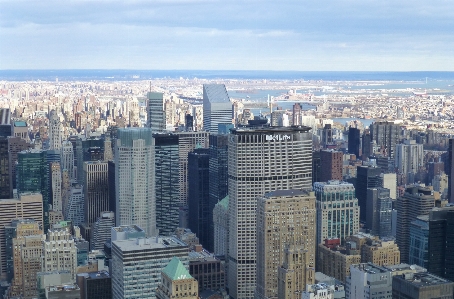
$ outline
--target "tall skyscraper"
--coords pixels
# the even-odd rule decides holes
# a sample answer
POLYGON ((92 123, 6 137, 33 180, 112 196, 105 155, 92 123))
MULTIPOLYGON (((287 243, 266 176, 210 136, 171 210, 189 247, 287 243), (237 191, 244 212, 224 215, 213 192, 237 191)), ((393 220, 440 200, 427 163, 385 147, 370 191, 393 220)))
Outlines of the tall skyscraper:
POLYGON ((18 158, 18 153, 25 150, 33 149, 34 145, 30 143, 19 137, 11 137, 9 138, 8 139, 8 147, 10 163, 11 172, 11 176, 13 189, 17 188, 16 183, 17 185, 16 178, 16 169, 18 158))
POLYGON ((62 176, 61 172, 60 163, 56 162, 50 162, 49 165, 49 169, 50 173, 49 177, 50 179, 50 183, 49 188, 50 198, 52 202, 52 210, 56 212, 62 212, 62 176))
POLYGON ((218 124, 228 123, 232 123, 233 116, 232 115, 232 104, 224 84, 203 84, 203 126, 204 130, 213 133, 218 133, 218 124))
POLYGON ((187 205, 188 197, 188 154, 197 148, 209 148, 209 132, 179 132, 177 133, 179 140, 179 187, 180 195, 179 204, 182 206, 187 205))
POLYGON ((383 188, 368 188, 367 191, 366 214, 366 225, 373 235, 379 236, 381 238, 392 237, 392 200, 390 196, 390 190, 383 188))
POLYGON ((20 193, 18 199, 4 199, 0 200, 0 209, 1 213, 0 222, 0 253, 1 269, 0 275, 5 276, 7 273, 7 263, 5 243, 5 227, 10 225, 12 220, 17 219, 34 219, 41 227, 43 224, 43 212, 42 195, 38 193, 20 193))
POLYGON ((115 183, 116 187, 116 209, 115 214, 117 226, 136 224, 143 228, 149 237, 156 235, 156 209, 154 181, 154 163, 152 137, 151 128, 126 128, 118 130, 117 147, 115 153, 116 177, 115 183))
POLYGON ((423 165, 424 161, 424 155, 423 144, 416 144, 416 140, 405 140, 404 143, 396 145, 395 161, 395 165, 399 173, 405 177, 404 184, 411 184, 415 182, 415 176, 423 165))
POLYGON ((358 203, 360 207, 360 220, 364 223, 366 220, 366 216, 367 188, 375 188, 382 187, 381 169, 377 167, 367 166, 358 166, 357 169, 356 192, 356 196, 358 199, 358 203))
POLYGON ((304 270, 300 279, 302 280, 301 289, 294 291, 304 291, 306 284, 313 284, 315 279, 316 220, 315 197, 314 193, 302 190, 278 190, 267 193, 258 199, 257 206, 257 286, 255 294, 255 298, 278 298, 278 268, 284 264, 285 249, 291 247, 302 248, 308 256, 306 264, 301 265, 304 270))
POLYGON ((164 104, 163 93, 153 92, 147 92, 147 127, 151 128, 152 133, 156 133, 163 132, 166 126, 165 111, 164 104))
POLYGON ((62 140, 63 130, 61 122, 57 112, 53 111, 50 112, 50 113, 48 129, 49 143, 49 149, 52 150, 60 150, 62 145, 62 140))
POLYGON ((18 153, 18 162, 16 170, 17 174, 17 189, 19 194, 29 192, 38 192, 42 194, 43 212, 44 221, 43 228, 45 233, 49 227, 49 174, 47 160, 47 155, 46 151, 38 150, 28 150, 18 153))
POLYGON ((8 148, 8 139, 5 137, 0 137, 0 199, 5 199, 12 198, 13 194, 13 186, 10 159, 8 148))
POLYGON ((68 198, 68 204, 64 215, 66 220, 72 221, 73 225, 77 226, 81 225, 84 221, 84 197, 83 186, 75 183, 70 187, 68 198))
POLYGON ((310 128, 306 127, 289 127, 283 128, 276 127, 274 128, 249 128, 233 129, 229 137, 229 243, 228 258, 229 262, 228 279, 229 291, 231 298, 252 298, 256 287, 256 257, 257 244, 251 240, 256 240, 256 217, 257 197, 278 189, 286 190, 291 189, 311 189, 311 176, 312 136, 309 132, 310 128))
POLYGON ((320 175, 319 182, 326 182, 330 180, 342 180, 343 178, 342 172, 343 166, 343 153, 338 151, 330 150, 321 150, 320 153, 320 175))
POLYGON ((316 196, 317 220, 317 235, 316 240, 317 244, 321 244, 326 239, 339 239, 344 242, 345 237, 355 234, 359 231, 359 218, 360 210, 358 206, 358 201, 355 195, 355 189, 353 185, 349 183, 337 181, 331 181, 327 182, 317 182, 313 185, 316 196))
POLYGON ((295 103, 293 106, 293 108, 292 125, 297 126, 298 126, 302 125, 301 120, 302 122, 302 113, 303 109, 301 104, 299 103, 295 103))
POLYGON ((228 205, 229 199, 228 195, 216 204, 213 210, 214 236, 214 251, 213 251, 216 256, 222 256, 226 257, 228 249, 228 240, 229 222, 228 205))
POLYGON ((399 247, 401 254, 401 262, 408 263, 409 259, 410 239, 410 226, 412 221, 416 220, 418 216, 429 215, 430 210, 434 207, 434 197, 431 190, 429 188, 417 186, 410 186, 405 190, 405 194, 396 200, 397 218, 397 228, 396 242, 399 247))
POLYGON ((454 139, 449 139, 448 156, 448 163, 447 168, 448 172, 447 173, 449 178, 448 179, 448 199, 449 203, 454 204, 454 192, 452 191, 454 187, 454 139))
POLYGON ((75 179, 74 172, 74 151, 72 143, 69 141, 64 141, 62 145, 61 152, 61 169, 63 170, 67 169, 71 179, 75 179))
POLYGON ((360 158, 360 143, 361 145, 360 138, 360 130, 357 128, 350 127, 348 133, 348 153, 353 154, 355 154, 357 158, 360 158))
POLYGON ((154 144, 154 153, 155 157, 154 164, 156 208, 156 225, 160 235, 169 235, 173 234, 178 226, 179 209, 180 205, 179 178, 180 169, 179 158, 179 136, 175 134, 153 134, 154 144))
POLYGON ((391 122, 374 122, 370 127, 371 141, 375 141, 377 145, 382 148, 386 152, 388 157, 393 158, 395 157, 396 146, 399 142, 400 136, 400 130, 401 130, 400 126, 391 122))
POLYGON ((46 240, 42 242, 42 247, 43 251, 42 258, 42 272, 48 272, 66 270, 71 272, 72 279, 75 280, 76 276, 77 260, 77 249, 73 238, 67 229, 57 229, 55 230, 49 230, 46 236, 46 240))
POLYGON ((209 196, 209 149, 196 149, 188 155, 188 178, 189 194, 188 198, 189 218, 188 224, 191 231, 197 235, 201 244, 211 252, 213 249, 213 237, 210 233, 209 229, 212 224, 213 218, 212 209, 210 213, 209 196))
POLYGON ((90 161, 88 162, 84 162, 84 216, 85 223, 90 227, 97 219, 102 211, 110 211, 109 202, 108 168, 108 161, 90 161))

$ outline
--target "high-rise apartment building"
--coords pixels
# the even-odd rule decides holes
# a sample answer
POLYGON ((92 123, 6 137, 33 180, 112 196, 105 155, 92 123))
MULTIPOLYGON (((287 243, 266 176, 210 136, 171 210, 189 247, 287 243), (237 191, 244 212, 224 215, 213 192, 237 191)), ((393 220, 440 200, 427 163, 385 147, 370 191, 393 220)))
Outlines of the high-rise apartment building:
POLYGON ((366 209, 367 195, 367 188, 375 188, 382 187, 383 183, 382 184, 381 170, 380 168, 371 166, 358 166, 357 169, 356 192, 356 196, 358 199, 358 203, 360 207, 360 219, 362 222, 366 222, 366 217, 367 213, 366 209))
POLYGON ((224 84, 203 84, 203 127, 205 131, 212 133, 218 133, 218 124, 232 123, 233 116, 232 115, 232 104, 224 84))
POLYGON ((115 155, 116 177, 115 183, 116 189, 116 209, 115 214, 117 226, 136 224, 143 228, 150 237, 156 235, 156 210, 154 180, 154 159, 151 128, 126 128, 117 130, 118 137, 115 155))
POLYGON ((58 114, 57 112, 53 110, 50 113, 48 129, 49 143, 49 149, 52 150, 60 150, 62 145, 63 128, 58 114))
POLYGON ((255 296, 257 298, 278 298, 278 268, 284 263, 285 249, 291 246, 298 248, 303 248, 308 256, 307 260, 308 264, 301 265, 304 269, 300 278, 303 282, 302 284, 303 288, 296 291, 304 291, 305 285, 314 283, 315 272, 316 224, 315 193, 302 190, 277 190, 267 193, 258 199, 257 206, 257 286, 255 296))
POLYGON ((163 132, 166 126, 165 111, 164 104, 163 93, 153 92, 147 92, 147 127, 151 128, 152 133, 156 133, 163 132))
POLYGON ((370 127, 371 141, 375 141, 378 147, 382 148, 386 153, 388 157, 393 158, 395 157, 396 146, 399 142, 400 138, 400 130, 401 130, 400 126, 391 122, 374 122, 370 127))
POLYGON ((213 215, 212 210, 210 212, 209 199, 209 149, 196 149, 188 155, 188 176, 189 182, 188 197, 189 219, 188 224, 191 231, 197 235, 201 244, 210 251, 212 251, 213 245, 213 236, 210 236, 210 232, 209 228, 212 224, 213 215))
POLYGON ((17 172, 17 190, 19 194, 30 192, 36 193, 37 192, 41 193, 42 197, 44 224, 43 229, 45 233, 49 227, 49 184, 49 175, 46 151, 38 150, 28 150, 18 153, 18 162, 16 170, 17 172))
POLYGON ((359 231, 359 219, 360 209, 358 205, 358 200, 355 195, 355 189, 353 184, 337 181, 330 181, 326 182, 315 182, 314 189, 316 197, 317 219, 317 233, 316 244, 320 244, 326 239, 340 239, 343 244, 345 237, 355 234, 359 231))
POLYGON ((411 184, 415 182, 415 176, 423 165, 424 161, 424 155, 423 144, 416 144, 416 140, 405 140, 404 143, 396 145, 395 161, 395 165, 399 173, 405 177, 404 183, 411 184))
POLYGON ((320 170, 321 168, 319 180, 321 182, 326 182, 332 180, 343 180, 343 171, 342 173, 343 165, 343 153, 338 151, 330 150, 321 150, 320 153, 320 170))
POLYGON ((256 240, 256 217, 257 197, 262 196, 266 193, 276 190, 301 189, 311 189, 311 177, 312 137, 308 127, 296 127, 252 128, 231 129, 228 148, 229 153, 229 241, 228 258, 229 262, 228 277, 228 283, 231 297, 236 299, 241 298, 252 298, 256 287, 256 257, 257 244, 251 240, 256 240))
POLYGON ((179 202, 180 206, 187 205, 188 199, 188 154, 197 148, 209 148, 209 132, 179 132, 175 134, 177 134, 179 139, 179 185, 180 197, 179 202))
POLYGON ((7 273, 7 263, 5 243, 5 227, 9 226, 14 219, 34 219, 42 228, 43 222, 43 204, 42 195, 38 193, 20 193, 18 199, 4 199, 0 200, 0 209, 1 213, 0 222, 0 253, 1 269, 0 275, 5 276, 7 273))
POLYGON ((84 163, 84 213, 84 220, 87 225, 90 226, 94 223, 103 211, 109 211, 109 195, 108 172, 108 165, 107 161, 89 161, 84 163))
POLYGON ((168 265, 172 258, 177 257, 183 264, 186 269, 188 269, 188 246, 184 243, 173 237, 157 237, 152 239, 142 238, 119 240, 112 241, 112 271, 111 275, 112 279, 112 299, 119 299, 137 298, 139 297, 152 299, 156 298, 156 289, 161 281, 161 271, 168 265))
POLYGON ((348 153, 353 154, 358 158, 360 158, 360 147, 361 143, 360 136, 360 132, 359 128, 349 127, 348 136, 348 153))
POLYGON ((214 254, 217 256, 227 256, 228 245, 229 219, 228 208, 229 202, 229 198, 227 195, 225 198, 218 202, 213 210, 213 216, 214 238, 214 254))
POLYGON ((77 249, 73 238, 67 229, 57 229, 55 230, 49 230, 46 236, 46 240, 42 242, 42 272, 48 272, 66 270, 70 271, 73 280, 76 280, 77 257, 77 249))
POLYGON ((156 226, 160 235, 169 235, 173 234, 178 225, 179 209, 180 205, 179 178, 180 171, 179 156, 179 136, 175 134, 153 134, 154 144, 154 164, 155 186, 156 208, 156 226))
POLYGON ((429 188, 414 185, 407 188, 404 195, 398 198, 395 203, 397 211, 397 228, 396 242, 399 247, 401 254, 401 262, 408 263, 409 259, 410 239, 410 226, 412 221, 416 220, 418 216, 429 215, 430 210, 434 207, 434 197, 431 190, 429 188))
POLYGON ((74 151, 72 143, 69 141, 64 141, 62 145, 61 152, 61 169, 63 170, 67 169, 71 179, 75 179, 74 172, 74 151))

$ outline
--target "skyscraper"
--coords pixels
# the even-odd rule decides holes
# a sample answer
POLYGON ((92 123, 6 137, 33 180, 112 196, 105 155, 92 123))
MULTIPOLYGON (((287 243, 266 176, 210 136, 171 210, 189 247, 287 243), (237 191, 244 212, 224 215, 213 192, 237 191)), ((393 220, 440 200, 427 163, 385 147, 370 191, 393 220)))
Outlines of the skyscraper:
POLYGON ((448 179, 448 202, 454 204, 454 192, 452 191, 454 187, 454 139, 449 139, 448 156, 448 163, 447 167, 448 171, 447 173, 449 178, 448 179))
POLYGON ((50 112, 50 113, 48 129, 49 143, 49 149, 52 150, 60 150, 60 149, 62 145, 62 136, 63 134, 62 129, 62 125, 59 118, 58 114, 54 110, 50 112))
POLYGON ((50 198, 52 201, 52 210, 56 212, 62 212, 62 177, 61 172, 60 163, 56 162, 50 162, 49 164, 50 176, 49 174, 50 181, 49 190, 50 194, 50 198))
POLYGON ((284 264, 285 249, 290 248, 300 248, 304 250, 308 256, 306 263, 300 266, 305 269, 301 274, 301 289, 294 291, 304 291, 305 285, 314 283, 315 276, 316 222, 315 193, 302 190, 277 190, 267 193, 258 199, 257 206, 257 285, 255 298, 278 298, 278 268, 284 264))
POLYGON ((229 217, 228 210, 228 205, 229 199, 228 195, 216 204, 213 210, 214 242, 214 251, 213 251, 216 256, 227 256, 228 246, 229 217))
POLYGON ((42 257, 42 272, 50 272, 54 271, 67 270, 71 272, 72 279, 75 280, 76 276, 77 258, 77 249, 74 240, 68 230, 64 229, 59 229, 55 230, 49 230, 46 236, 46 240, 42 242, 42 248, 43 252, 42 257))
POLYGON ((415 182, 415 176, 423 165, 424 161, 424 155, 423 144, 416 144, 416 141, 412 140, 405 140, 403 144, 396 145, 395 161, 395 165, 397 169, 400 174, 404 175, 405 179, 404 184, 411 184, 415 182))
POLYGON ((110 237, 111 232, 111 228, 115 226, 115 221, 114 212, 104 211, 100 213, 100 214, 96 222, 94 224, 93 222, 92 236, 90 244, 90 250, 101 250, 104 248, 104 244, 110 237))
POLYGON ((211 252, 213 249, 213 237, 210 233, 209 229, 212 225, 213 218, 212 209, 210 212, 209 197, 209 149, 196 149, 188 155, 188 176, 189 194, 188 198, 189 218, 188 224, 191 231, 197 235, 201 244, 211 252))
POLYGON ((153 134, 154 144, 154 163, 156 210, 156 225, 161 235, 172 235, 178 226, 179 208, 180 204, 179 179, 180 168, 179 161, 179 136, 175 134, 153 134))
POLYGON ((276 127, 274 128, 249 128, 233 129, 229 137, 229 243, 228 258, 229 262, 228 279, 229 291, 231 298, 252 298, 256 287, 256 256, 257 244, 251 240, 256 240, 256 217, 257 197, 278 189, 286 190, 291 189, 311 189, 311 181, 312 134, 309 133, 310 127, 276 127))
POLYGON ((396 200, 397 218, 397 228, 396 242, 399 247, 401 254, 401 262, 408 263, 409 259, 410 241, 410 226, 412 221, 416 220, 418 216, 429 215, 430 210, 434 207, 434 197, 431 190, 428 188, 414 185, 407 188, 404 195, 400 197, 396 200))
POLYGON ((19 137, 12 137, 8 138, 8 148, 10 161, 11 175, 13 189, 17 188, 16 183, 17 185, 16 178, 16 169, 18 157, 18 153, 25 150, 33 149, 34 145, 30 143, 19 137))
POLYGON ((357 128, 350 127, 348 133, 348 153, 353 154, 355 154, 357 158, 360 158, 360 154, 359 156, 360 150, 360 130, 357 128))
POLYGON ((392 237, 392 225, 391 221, 392 215, 392 200, 390 196, 390 190, 383 188, 368 188, 367 191, 366 214, 366 224, 367 228, 371 230, 371 234, 379 236, 381 238, 392 237))
POLYGON ((152 133, 158 133, 164 131, 166 126, 165 111, 164 104, 163 93, 153 92, 147 92, 147 127, 151 128, 152 133))
POLYGON ((152 137, 151 128, 126 128, 118 130, 117 147, 115 153, 116 179, 115 181, 116 189, 116 209, 115 214, 117 226, 136 224, 143 228, 149 237, 156 235, 156 209, 154 181, 154 163, 152 137))
POLYGON ((232 123, 233 116, 232 115, 232 104, 224 84, 203 84, 203 126, 204 130, 213 133, 218 133, 218 124, 227 123, 232 123))
POLYGON ((371 140, 376 142, 377 146, 381 147, 386 152, 388 157, 393 158, 395 157, 396 146, 399 142, 400 134, 400 126, 391 122, 375 122, 370 126, 370 130, 371 140))
POLYGON ((343 176, 342 174, 343 164, 343 153, 338 151, 330 150, 321 150, 320 153, 320 175, 319 182, 326 182, 330 180, 342 180, 343 176))
POLYGON ((74 172, 74 151, 72 143, 69 141, 64 141, 62 145, 61 152, 61 169, 63 170, 67 169, 71 179, 75 179, 74 172))
POLYGON ((90 227, 97 219, 102 211, 110 211, 109 202, 108 167, 108 161, 90 161, 88 162, 84 162, 84 216, 85 223, 90 227))
POLYGON ((364 223, 366 220, 366 216, 367 188, 375 188, 382 187, 381 169, 376 167, 368 166, 358 166, 357 169, 356 192, 356 196, 358 199, 358 203, 360 207, 360 220, 364 223))
POLYGON ((293 114, 292 119, 293 117, 292 124, 292 125, 297 126, 302 125, 301 120, 302 122, 302 111, 303 109, 301 104, 299 103, 295 103, 293 106, 293 114))
POLYGON ((5 199, 12 198, 13 192, 13 188, 11 168, 10 159, 8 149, 8 139, 5 137, 0 137, 0 199, 5 199))
POLYGON ((327 182, 315 182, 314 189, 316 197, 317 219, 317 235, 316 240, 318 245, 326 239, 339 239, 344 242, 345 237, 355 234, 359 231, 359 218, 360 210, 358 206, 358 201, 355 195, 355 189, 353 185, 349 183, 337 181, 331 181, 327 182))

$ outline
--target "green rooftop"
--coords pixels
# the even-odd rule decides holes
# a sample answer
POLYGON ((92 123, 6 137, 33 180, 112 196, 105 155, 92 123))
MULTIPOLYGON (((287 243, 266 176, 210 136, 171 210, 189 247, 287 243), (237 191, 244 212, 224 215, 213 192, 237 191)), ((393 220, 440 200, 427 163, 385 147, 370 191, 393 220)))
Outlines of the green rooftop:
POLYGON ((27 127, 27 125, 25 121, 14 121, 14 126, 17 127, 27 127))
POLYGON ((169 263, 162 271, 164 273, 173 281, 177 280, 188 279, 192 278, 185 266, 182 263, 177 257, 173 257, 171 261, 169 263))
POLYGON ((228 209, 229 200, 229 196, 227 195, 225 198, 218 202, 218 205, 221 205, 223 208, 228 209))

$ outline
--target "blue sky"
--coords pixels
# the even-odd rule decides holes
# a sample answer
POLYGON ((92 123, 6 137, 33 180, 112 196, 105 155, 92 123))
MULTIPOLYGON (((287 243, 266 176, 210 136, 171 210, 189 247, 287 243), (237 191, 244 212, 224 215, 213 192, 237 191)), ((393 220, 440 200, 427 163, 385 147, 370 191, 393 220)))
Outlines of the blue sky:
POLYGON ((181 0, 79 1, 74 0, 42 1, 0 0, 0 69, 151 69, 258 70, 344 71, 454 71, 454 0, 393 0, 328 0, 324 1, 306 0, 295 1, 181 0))

